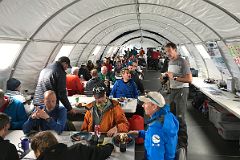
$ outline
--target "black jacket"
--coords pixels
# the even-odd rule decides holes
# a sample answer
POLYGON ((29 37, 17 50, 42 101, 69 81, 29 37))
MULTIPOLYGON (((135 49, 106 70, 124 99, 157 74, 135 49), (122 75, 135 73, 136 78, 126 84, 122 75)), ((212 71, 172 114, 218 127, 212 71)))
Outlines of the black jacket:
POLYGON ((140 78, 139 80, 139 75, 136 71, 132 71, 134 72, 131 72, 131 76, 135 83, 136 83, 137 87, 140 92, 140 93, 144 93, 144 87, 142 82, 140 78))
POLYGON ((114 148, 112 144, 107 144, 103 146, 95 147, 97 146, 91 146, 89 147, 85 145, 80 144, 80 143, 72 145, 73 146, 68 147, 64 144, 60 143, 59 144, 52 146, 46 150, 39 156, 37 160, 104 160, 108 158, 111 154, 114 148))
POLYGON ((43 69, 40 74, 35 92, 34 99, 33 101, 34 105, 41 105, 44 103, 40 101, 44 99, 44 92, 48 90, 52 90, 55 91, 57 99, 57 104, 60 100, 65 107, 68 111, 72 109, 71 105, 67 97, 66 88, 66 73, 60 62, 57 62, 57 61, 43 69))
POLYGON ((86 86, 85 91, 90 92, 92 92, 94 87, 98 86, 99 87, 104 87, 107 91, 107 88, 103 81, 99 78, 98 77, 96 78, 91 78, 86 84, 86 86))
POLYGON ((15 145, 12 144, 8 141, 10 140, 5 140, 0 136, 0 160, 19 160, 19 158, 15 145))

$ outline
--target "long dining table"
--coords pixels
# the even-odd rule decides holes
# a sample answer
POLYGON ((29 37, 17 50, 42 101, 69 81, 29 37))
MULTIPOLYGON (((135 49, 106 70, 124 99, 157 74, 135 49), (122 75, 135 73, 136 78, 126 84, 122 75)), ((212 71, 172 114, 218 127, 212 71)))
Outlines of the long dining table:
MULTIPOLYGON (((125 159, 130 160, 134 160, 135 158, 135 144, 134 144, 127 147, 126 152, 120 152, 120 148, 114 145, 114 149, 111 155, 108 159, 109 160, 123 160, 125 159)), ((75 131, 74 132, 70 131, 65 131, 60 134, 55 133, 57 132, 51 131, 55 136, 57 138, 58 142, 66 144, 68 146, 70 146, 78 142, 72 142, 71 136, 76 133, 79 133, 75 131)), ((17 149, 21 149, 18 147, 18 143, 20 143, 20 138, 25 137, 25 136, 22 130, 10 130, 5 139, 8 139, 11 143, 15 145, 17 149)), ((36 158, 33 151, 30 147, 30 151, 21 159, 26 160, 35 160, 36 158)), ((110 143, 112 143, 112 137, 105 137, 104 140, 103 144, 110 143)))
MULTIPOLYGON (((89 97, 85 95, 73 95, 68 97, 69 101, 74 109, 76 109, 82 111, 82 112, 86 111, 85 106, 90 103, 94 101, 95 100, 93 96, 89 97), (82 107, 77 107, 76 105, 77 103, 81 103, 82 105, 82 107)), ((136 111, 136 109, 138 101, 137 99, 129 98, 124 102, 120 102, 121 106, 125 113, 135 113, 136 111)), ((117 98, 113 98, 114 100, 118 100, 117 98)))

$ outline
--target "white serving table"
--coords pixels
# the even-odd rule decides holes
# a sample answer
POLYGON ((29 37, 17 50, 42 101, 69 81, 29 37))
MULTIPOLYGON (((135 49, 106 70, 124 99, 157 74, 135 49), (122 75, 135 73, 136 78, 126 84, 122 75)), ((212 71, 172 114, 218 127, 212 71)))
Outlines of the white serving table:
MULTIPOLYGON (((72 96, 69 96, 68 98, 73 108, 78 110, 82 112, 85 112, 86 110, 87 109, 83 106, 85 106, 90 103, 94 101, 95 100, 94 97, 88 97, 84 95, 76 95, 72 96), (77 107, 76 106, 76 102, 77 104, 76 99, 78 96, 78 103, 82 103, 83 107, 77 107)), ((125 103, 121 103, 124 105, 121 105, 123 110, 124 110, 125 113, 135 113, 136 111, 138 100, 136 99, 128 99, 130 100, 125 103)), ((114 98, 112 99, 116 100, 118 99, 114 98)))
POLYGON ((236 98, 234 94, 226 91, 219 90, 216 84, 213 84, 205 83, 203 79, 197 77, 193 77, 193 79, 192 84, 197 88, 203 93, 217 103, 239 118, 240 118, 240 98, 236 98))

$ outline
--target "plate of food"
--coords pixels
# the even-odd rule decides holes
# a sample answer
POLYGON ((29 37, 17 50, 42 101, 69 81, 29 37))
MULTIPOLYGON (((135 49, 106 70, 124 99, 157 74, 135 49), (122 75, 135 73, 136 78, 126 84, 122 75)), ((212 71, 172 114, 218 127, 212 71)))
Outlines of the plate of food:
POLYGON ((88 132, 79 132, 74 134, 71 136, 72 141, 73 140, 74 141, 82 141, 83 140, 90 141, 92 137, 92 134, 88 132))
POLYGON ((120 143, 126 143, 128 148, 130 146, 133 144, 134 144, 134 140, 132 136, 131 136, 126 133, 121 133, 113 137, 112 141, 115 146, 119 147, 120 143))

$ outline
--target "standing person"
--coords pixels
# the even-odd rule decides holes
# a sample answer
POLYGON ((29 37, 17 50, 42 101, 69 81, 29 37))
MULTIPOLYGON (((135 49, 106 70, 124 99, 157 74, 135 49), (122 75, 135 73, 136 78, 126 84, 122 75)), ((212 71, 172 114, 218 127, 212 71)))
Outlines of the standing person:
POLYGON ((155 69, 156 70, 160 69, 159 68, 159 64, 158 66, 159 62, 159 59, 161 55, 160 54, 159 50, 155 51, 154 50, 151 54, 152 62, 153 62, 153 66, 155 69))
POLYGON ((44 131, 37 134, 32 138, 31 143, 31 148, 33 149, 34 153, 37 158, 37 160, 104 160, 108 158, 111 154, 114 148, 114 146, 113 145, 109 143, 105 145, 95 146, 90 146, 84 145, 80 143, 75 144, 69 147, 65 144, 61 143, 58 142, 56 138, 51 132, 47 131, 44 131))
POLYGON ((16 147, 11 142, 10 144, 9 140, 4 140, 4 139, 8 132, 8 130, 10 127, 10 119, 7 114, 3 113, 0 112, 0 148, 1 152, 0 156, 0 160, 19 160, 19 158, 16 147))
POLYGON ((150 117, 149 121, 147 122, 148 126, 148 127, 147 131, 142 130, 138 131, 131 131, 128 133, 139 137, 144 138, 145 154, 145 158, 148 160, 174 160, 177 146, 179 123, 176 117, 170 112, 169 105, 166 105, 163 97, 160 93, 156 92, 150 92, 145 96, 140 96, 139 99, 140 101, 144 102, 143 107, 145 111, 145 114, 150 117))
POLYGON ((77 111, 72 109, 72 107, 67 97, 66 88, 66 74, 65 70, 67 70, 67 68, 71 68, 70 61, 71 60, 67 57, 63 56, 64 57, 61 57, 50 65, 43 69, 40 74, 35 92, 34 98, 33 102, 35 106, 38 106, 43 105, 44 93, 48 90, 53 90, 56 94, 57 100, 57 104, 59 103, 59 99, 69 113, 71 113, 75 114, 77 111))
POLYGON ((30 133, 32 129, 33 130, 38 130, 36 131, 43 130, 53 130, 57 132, 59 135, 64 129, 66 124, 67 118, 67 113, 66 108, 62 106, 58 106, 58 105, 56 102, 56 95, 54 92, 54 91, 49 90, 44 93, 44 104, 43 108, 39 108, 41 107, 37 106, 34 112, 30 115, 28 120, 24 123, 23 128, 23 132, 26 134, 30 133))
POLYGON ((169 78, 170 82, 170 87, 171 91, 169 99, 170 101, 169 103, 175 102, 176 106, 176 116, 185 118, 185 114, 187 106, 187 99, 189 92, 189 85, 192 81, 192 75, 190 70, 189 63, 178 54, 176 45, 173 43, 169 43, 165 46, 165 50, 170 60, 169 63, 168 72, 166 72, 166 74, 169 78))

